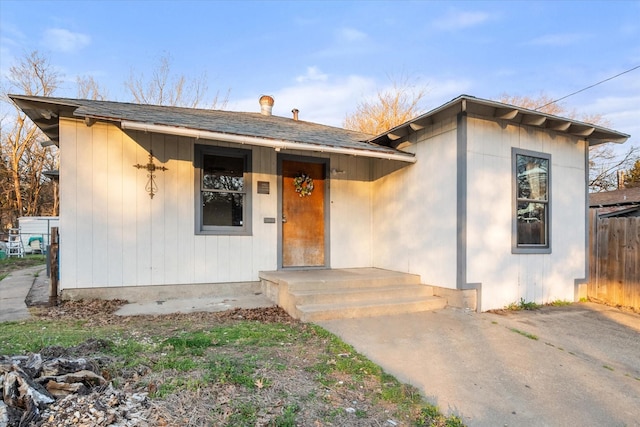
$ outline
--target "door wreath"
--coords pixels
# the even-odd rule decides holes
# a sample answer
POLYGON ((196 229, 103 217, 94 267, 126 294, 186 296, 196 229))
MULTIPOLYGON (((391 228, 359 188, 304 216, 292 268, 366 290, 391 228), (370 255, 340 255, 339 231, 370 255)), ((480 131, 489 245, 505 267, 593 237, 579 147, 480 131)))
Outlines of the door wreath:
POLYGON ((293 183, 296 191, 299 195, 299 197, 303 197, 310 196, 314 188, 313 180, 310 176, 303 172, 301 172, 294 178, 293 183))

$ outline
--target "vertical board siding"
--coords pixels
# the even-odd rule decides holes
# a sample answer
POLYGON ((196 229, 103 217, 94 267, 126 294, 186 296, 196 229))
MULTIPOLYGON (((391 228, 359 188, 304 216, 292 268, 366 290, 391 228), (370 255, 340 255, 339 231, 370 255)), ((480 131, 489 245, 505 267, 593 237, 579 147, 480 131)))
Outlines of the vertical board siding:
MULTIPOLYGON (((252 150, 252 236, 196 235, 194 214, 196 186, 193 166, 194 146, 199 143, 226 147, 234 144, 134 131, 123 131, 115 125, 99 122, 89 127, 81 120, 61 119, 61 172, 64 183, 61 187, 61 289, 70 288, 137 286, 164 284, 217 283, 257 281, 259 270, 277 270, 278 223, 265 223, 265 218, 277 218, 278 200, 277 152, 265 147, 244 147, 252 150), (149 163, 149 150, 153 150, 155 166, 166 166, 168 170, 154 172, 158 190, 152 200, 145 188, 148 181, 147 169, 137 169, 133 165, 149 163), (267 181, 270 185, 270 194, 257 194, 257 181, 267 181)), ((344 174, 336 175, 329 212, 331 234, 340 237, 330 239, 332 262, 343 267, 371 267, 371 159, 318 153, 311 156, 325 158, 344 174)), ((309 153, 290 153, 308 157, 309 153)))
POLYGON ((254 149, 252 158, 253 164, 253 181, 255 184, 253 190, 253 232, 257 235, 262 236, 262 241, 271 243, 269 244, 253 244, 251 247, 251 257, 253 261, 253 267, 254 271, 270 270, 274 269, 273 264, 273 260, 277 260, 277 250, 278 228, 277 218, 278 208, 277 204, 278 180, 274 172, 274 168, 277 162, 275 150, 266 148, 254 149), (269 182, 269 194, 257 194, 257 181, 269 182), (275 218, 277 223, 264 223, 265 218, 275 218))
MULTIPOLYGON (((151 210, 151 235, 149 252, 151 256, 151 285, 159 285, 167 283, 165 279, 166 264, 164 262, 166 251, 169 250, 165 237, 166 229, 166 218, 167 206, 176 202, 173 200, 169 200, 167 196, 166 176, 172 172, 171 170, 164 171, 156 170, 154 179, 157 186, 157 190, 153 198, 149 197, 149 201, 151 210)), ((166 167, 165 146, 165 135, 159 134, 152 134, 150 150, 152 150, 153 156, 153 163, 158 167, 162 166, 166 167)), ((150 174, 144 169, 139 172, 144 173, 145 179, 150 174)))
POLYGON ((424 283, 443 287, 456 288, 456 123, 455 118, 423 128, 412 138, 412 144, 404 150, 414 152, 419 160, 412 166, 395 169, 392 163, 377 163, 374 172, 375 182, 372 190, 373 210, 372 236, 373 265, 377 267, 420 275, 424 283))
POLYGON ((587 289, 588 297, 612 304, 640 309, 640 217, 618 218, 598 218, 594 210, 591 215, 590 258, 591 265, 590 269, 591 273, 587 289))
POLYGON ((59 256, 64 262, 65 268, 60 268, 60 287, 77 288, 77 257, 78 247, 77 243, 78 205, 77 161, 78 147, 77 131, 75 122, 60 118, 60 180, 66 184, 59 187, 60 211, 59 237, 61 242, 59 256))
POLYGON ((371 207, 372 184, 370 180, 370 174, 371 168, 369 159, 334 155, 330 159, 329 170, 335 170, 334 174, 328 173, 330 203, 325 208, 329 210, 330 244, 330 256, 329 265, 334 268, 368 267, 372 265, 371 251, 372 243, 371 207))
MULTIPOLYGON (((159 255, 163 258, 164 274, 164 283, 179 283, 179 269, 177 249, 179 236, 178 197, 180 191, 178 178, 179 174, 178 165, 178 136, 164 135, 165 143, 164 157, 162 159, 163 165, 169 169, 163 173, 163 178, 164 198, 165 202, 164 211, 164 251, 159 255)), ((183 192, 189 189, 182 189, 183 192)))
POLYGON ((106 178, 105 183, 108 187, 107 204, 107 223, 104 231, 108 231, 105 243, 106 247, 105 249, 106 253, 104 258, 107 266, 107 286, 118 286, 123 283, 124 253, 122 245, 124 231, 123 222, 123 210, 124 206, 122 198, 123 178, 123 149, 122 134, 117 128, 111 127, 107 127, 107 141, 108 141, 106 178))
MULTIPOLYGON (((78 283, 82 283, 85 287, 94 287, 93 266, 94 259, 93 246, 93 233, 94 229, 93 218, 93 164, 93 145, 91 141, 93 137, 93 128, 81 125, 76 127, 77 148, 76 165, 77 178, 75 192, 73 196, 78 201, 76 215, 74 243, 77 248, 76 259, 77 268, 76 273, 76 279, 78 283)), ((61 203, 61 216, 65 216, 62 212, 63 207, 61 203)), ((66 191, 63 184, 60 191, 66 191)))
POLYGON ((173 220, 177 223, 178 234, 174 249, 178 267, 178 279, 176 283, 186 284, 191 283, 197 283, 195 279, 195 261, 196 241, 193 237, 195 232, 194 205, 194 171, 192 162, 194 150, 193 145, 189 139, 184 137, 180 137, 176 140, 178 157, 175 163, 177 185, 179 190, 176 196, 176 206, 177 204, 176 216, 173 220))
MULTIPOLYGON (((123 133, 117 128, 113 131, 120 133, 122 145, 122 184, 120 188, 122 209, 122 230, 113 230, 114 233, 120 233, 122 241, 111 240, 110 245, 114 251, 120 250, 122 254, 122 280, 120 284, 110 284, 110 286, 121 286, 127 284, 136 284, 138 280, 138 262, 137 255, 138 239, 137 208, 137 195, 139 172, 133 165, 139 163, 137 153, 137 145, 128 134, 123 133)), ((114 192, 119 190, 114 187, 114 192)))
POLYGON ((105 141, 105 143, 93 145, 92 158, 87 161, 87 165, 92 168, 92 188, 89 194, 98 195, 92 199, 92 218, 91 251, 93 255, 92 286, 102 286, 108 282, 109 270, 107 249, 109 240, 108 227, 108 196, 111 183, 109 179, 108 169, 109 165, 108 158, 108 127, 97 123, 89 128, 92 134, 91 139, 105 141))
POLYGON ((586 278, 585 218, 584 165, 584 140, 560 135, 550 135, 547 131, 468 117, 467 234, 467 281, 471 283, 482 283, 482 310, 500 308, 522 299, 528 302, 545 303, 556 300, 574 301, 574 280, 586 278), (511 254, 511 243, 513 204, 513 179, 511 165, 511 147, 551 154, 552 161, 551 178, 551 254, 511 254))
MULTIPOLYGON (((130 190, 135 194, 135 202, 136 209, 135 213, 136 233, 136 257, 137 261, 136 278, 134 285, 151 285, 151 249, 152 239, 151 235, 152 231, 153 219, 151 215, 151 200, 145 188, 148 180, 146 171, 143 169, 135 169, 132 167, 136 173, 136 178, 134 188, 130 190)), ((136 159, 135 164, 145 165, 148 161, 149 150, 151 149, 151 134, 139 132, 137 132, 135 137, 137 144, 135 145, 136 159)))

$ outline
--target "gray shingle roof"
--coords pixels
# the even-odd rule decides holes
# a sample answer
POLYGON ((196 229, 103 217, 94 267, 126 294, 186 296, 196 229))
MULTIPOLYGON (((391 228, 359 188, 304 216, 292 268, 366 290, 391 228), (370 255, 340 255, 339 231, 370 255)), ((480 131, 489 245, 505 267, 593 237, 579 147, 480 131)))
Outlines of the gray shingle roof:
POLYGON ((392 154, 412 155, 395 149, 367 142, 373 136, 353 131, 279 116, 267 116, 257 113, 199 109, 104 101, 48 97, 8 95, 53 141, 58 141, 57 117, 87 118, 117 122, 127 121, 243 136, 262 138, 323 146, 392 154))
POLYGON ((633 187, 631 188, 624 188, 611 191, 594 193, 589 194, 589 207, 623 206, 627 205, 640 204, 640 187, 633 187))

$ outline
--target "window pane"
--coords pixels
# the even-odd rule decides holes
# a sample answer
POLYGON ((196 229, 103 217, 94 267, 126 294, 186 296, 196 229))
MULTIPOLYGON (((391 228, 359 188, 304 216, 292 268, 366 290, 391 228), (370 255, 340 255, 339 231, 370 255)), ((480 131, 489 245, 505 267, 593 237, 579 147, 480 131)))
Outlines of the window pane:
POLYGON ((244 185, 244 158, 212 155, 203 155, 203 178, 202 189, 237 191, 243 191, 244 185))
POLYGON ((547 178, 548 174, 549 160, 525 155, 517 155, 517 171, 518 189, 517 198, 522 199, 547 200, 547 178))
POLYGON ((520 245, 547 245, 547 239, 546 232, 547 228, 547 208, 546 204, 540 203, 522 202, 518 202, 517 219, 517 243, 520 245))
POLYGON ((236 193, 202 192, 202 198, 203 204, 202 213, 203 225, 208 226, 243 226, 243 216, 244 194, 236 193))

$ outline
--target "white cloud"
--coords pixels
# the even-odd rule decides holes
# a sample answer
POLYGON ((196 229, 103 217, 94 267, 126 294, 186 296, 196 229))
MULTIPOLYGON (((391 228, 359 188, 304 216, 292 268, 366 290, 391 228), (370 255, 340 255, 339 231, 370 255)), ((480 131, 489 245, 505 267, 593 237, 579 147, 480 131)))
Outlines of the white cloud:
POLYGON ((298 83, 302 83, 310 81, 325 81, 328 79, 328 75, 320 72, 319 68, 315 66, 310 66, 312 67, 307 67, 307 71, 305 75, 301 75, 295 78, 298 83))
POLYGON ((360 31, 352 28, 343 28, 338 31, 337 35, 340 40, 348 42, 358 42, 367 39, 366 33, 360 31))
POLYGON ((529 42, 530 45, 549 46, 566 46, 573 45, 582 41, 588 38, 587 34, 575 33, 566 33, 562 34, 550 34, 535 38, 529 42))
POLYGON ((448 30, 457 30, 476 26, 489 20, 491 16, 487 13, 478 11, 473 12, 465 11, 454 11, 441 18, 434 21, 434 26, 439 29, 448 30))
MULTIPOLYGON (((333 126, 342 127, 346 115, 354 111, 359 103, 368 99, 374 99, 378 92, 385 89, 382 84, 389 84, 367 75, 339 75, 321 73, 316 67, 309 67, 305 76, 320 75, 321 79, 301 78, 297 77, 294 84, 269 91, 275 100, 273 114, 284 117, 292 117, 291 109, 298 108, 300 120, 333 126)), ((420 81, 425 82, 426 94, 424 101, 426 111, 437 107, 468 91, 472 85, 471 81, 464 79, 439 79, 432 77, 420 77, 420 81)), ((259 112, 258 95, 229 103, 228 109, 239 111, 259 112)))
POLYGON ((361 57, 374 53, 380 48, 380 45, 372 40, 369 35, 359 30, 351 28, 341 28, 333 31, 333 40, 325 47, 317 51, 314 55, 319 58, 325 58, 341 56, 352 56, 357 55, 361 57))
MULTIPOLYGON (((363 97, 376 91, 376 82, 372 77, 353 75, 336 77, 325 75, 326 79, 306 80, 296 80, 296 84, 269 92, 276 99, 272 114, 285 117, 292 117, 291 110, 296 107, 300 111, 299 116, 301 120, 333 126, 341 127, 346 114, 354 110, 357 104, 363 97)), ((259 112, 257 97, 253 97, 230 103, 229 108, 234 110, 259 112)))
POLYGON ((75 33, 65 29, 59 28, 51 28, 44 31, 43 43, 54 51, 69 53, 75 52, 87 46, 91 43, 91 39, 88 35, 80 33, 75 33))
POLYGON ((635 141, 637 144, 640 140, 640 96, 635 92, 630 92, 628 96, 623 95, 613 96, 604 96, 594 99, 593 102, 584 106, 584 111, 591 113, 601 113, 605 119, 609 120, 613 129, 631 135, 630 141, 635 141))

